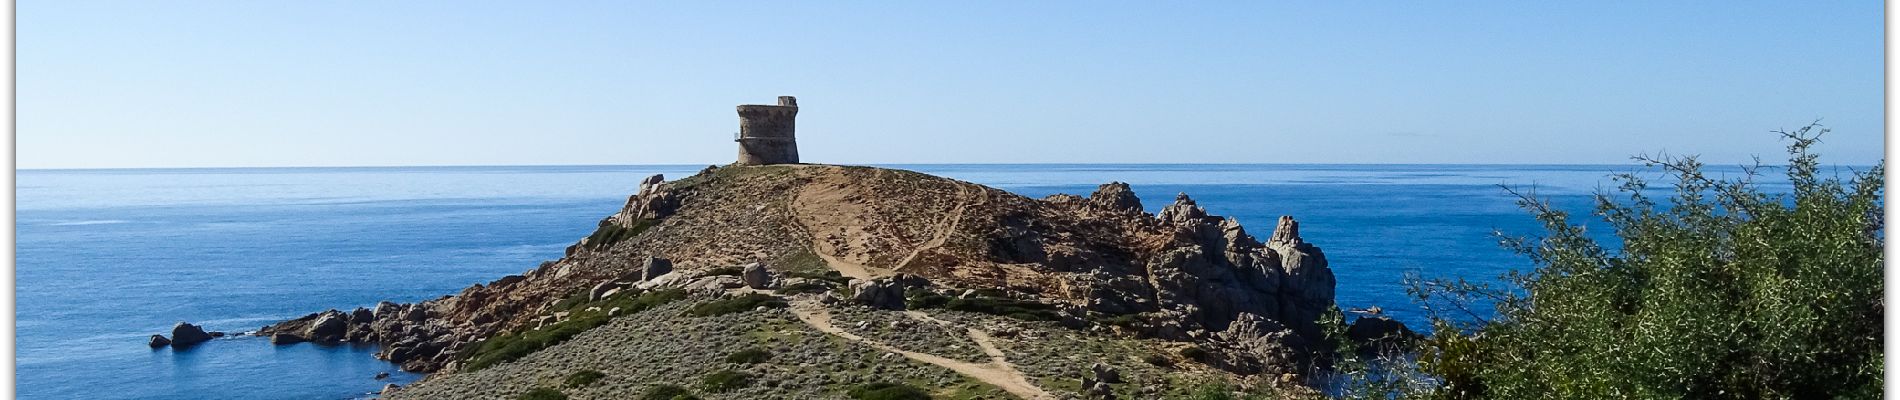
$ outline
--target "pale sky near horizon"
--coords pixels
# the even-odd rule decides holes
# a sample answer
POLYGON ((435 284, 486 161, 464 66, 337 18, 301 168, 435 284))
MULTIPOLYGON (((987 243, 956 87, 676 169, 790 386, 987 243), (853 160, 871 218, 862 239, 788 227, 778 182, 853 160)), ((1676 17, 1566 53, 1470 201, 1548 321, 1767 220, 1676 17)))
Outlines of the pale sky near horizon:
POLYGON ((1778 159, 1784 143, 1768 131, 1820 119, 1833 130, 1819 150, 1827 163, 1866 165, 1882 159, 1884 7, 1880 2, 1237 2, 1233 3, 1041 2, 503 2, 72 1, 24 0, 17 5, 16 124, 17 168, 616 164, 724 164, 734 159, 737 104, 770 104, 779 95, 798 95, 800 152, 809 163, 1621 163, 1637 152, 1699 154, 1711 165, 1778 159))

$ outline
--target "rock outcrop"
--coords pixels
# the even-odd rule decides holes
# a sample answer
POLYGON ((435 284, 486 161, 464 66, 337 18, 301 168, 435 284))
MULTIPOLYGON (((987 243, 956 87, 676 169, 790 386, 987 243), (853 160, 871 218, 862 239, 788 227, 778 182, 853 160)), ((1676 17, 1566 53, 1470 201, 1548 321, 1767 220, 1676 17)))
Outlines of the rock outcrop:
POLYGON ((1048 304, 1073 325, 1102 320, 1118 321, 1102 328, 1137 336, 1206 343, 1209 349, 1233 352, 1235 372, 1273 371, 1266 363, 1283 364, 1320 333, 1314 321, 1333 304, 1334 278, 1320 249, 1304 241, 1293 218, 1282 217, 1265 243, 1254 238, 1236 220, 1213 215, 1184 194, 1155 214, 1148 214, 1127 183, 1104 184, 1087 197, 1060 194, 1040 200, 965 182, 900 170, 816 165, 715 167, 673 183, 657 175, 643 181, 621 210, 600 221, 597 231, 569 247, 564 258, 444 297, 411 304, 381 303, 368 313, 328 311, 266 327, 260 334, 311 340, 382 343, 381 356, 411 371, 427 372, 453 368, 459 351, 496 334, 532 329, 556 318, 557 305, 572 297, 598 301, 616 291, 674 287, 712 294, 743 286, 762 288, 808 281, 820 270, 852 278, 847 301, 885 309, 902 309, 909 289, 926 286, 938 294, 981 290, 1007 293, 1012 300, 1048 304), (755 263, 733 275, 707 275, 706 271, 755 263))
POLYGON ((200 327, 186 322, 180 322, 173 326, 170 342, 170 345, 176 348, 196 345, 212 339, 213 338, 200 327))

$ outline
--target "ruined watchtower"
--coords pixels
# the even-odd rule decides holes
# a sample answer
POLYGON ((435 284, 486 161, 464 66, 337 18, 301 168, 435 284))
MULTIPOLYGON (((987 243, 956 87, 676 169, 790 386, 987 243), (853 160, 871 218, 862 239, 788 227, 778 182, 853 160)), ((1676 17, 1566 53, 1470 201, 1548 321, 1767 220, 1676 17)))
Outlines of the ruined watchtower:
POLYGON ((738 165, 760 165, 798 163, 799 159, 795 137, 795 118, 798 111, 796 100, 793 96, 779 96, 777 105, 740 105, 736 108, 740 118, 741 127, 734 140, 739 143, 738 165))

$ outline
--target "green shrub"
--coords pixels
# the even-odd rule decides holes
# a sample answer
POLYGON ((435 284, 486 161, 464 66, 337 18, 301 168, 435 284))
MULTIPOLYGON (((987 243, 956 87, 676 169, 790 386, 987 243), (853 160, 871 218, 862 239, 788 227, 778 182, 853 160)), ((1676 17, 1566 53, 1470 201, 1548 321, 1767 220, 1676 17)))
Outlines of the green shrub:
POLYGON ((727 356, 724 360, 729 363, 742 364, 754 364, 768 361, 772 355, 768 351, 758 348, 750 348, 733 353, 727 356))
POLYGON ((1159 354, 1149 354, 1142 357, 1143 361, 1149 364, 1162 367, 1170 367, 1174 365, 1174 363, 1171 359, 1159 354))
POLYGON ((674 385, 658 385, 647 390, 640 398, 640 400, 698 400, 699 398, 686 389, 682 387, 674 385))
POLYGON ((938 308, 1003 316, 1028 321, 1058 321, 1062 319, 1055 306, 1047 304, 1001 297, 979 295, 966 298, 957 298, 941 295, 926 289, 913 289, 906 292, 906 308, 917 309, 938 308))
POLYGON ((817 294, 824 293, 831 290, 835 285, 807 281, 791 285, 787 285, 776 290, 776 293, 787 295, 798 294, 817 294))
POLYGON ((750 384, 752 377, 749 373, 727 370, 722 370, 702 377, 701 383, 700 387, 706 391, 718 393, 725 392, 742 388, 750 384))
POLYGON ((588 248, 596 250, 605 249, 621 241, 634 237, 648 229, 653 225, 653 220, 640 220, 631 227, 624 227, 613 224, 603 224, 587 238, 588 248))
POLYGON ((826 281, 841 285, 848 284, 850 278, 844 276, 839 272, 835 270, 825 270, 821 272, 805 271, 791 271, 787 276, 809 279, 826 281))
POLYGON ((923 389, 905 384, 882 382, 877 382, 857 386, 849 389, 847 394, 852 398, 858 400, 926 400, 931 399, 929 392, 923 389))
POLYGON ((727 267, 720 267, 711 269, 705 272, 704 276, 739 276, 743 274, 743 268, 734 266, 729 266, 727 267))
POLYGON ((688 310, 688 314, 701 317, 721 315, 749 311, 761 306, 772 308, 783 308, 789 306, 786 302, 775 296, 758 293, 748 293, 740 296, 712 301, 696 305, 688 310))
POLYGON ((672 301, 684 298, 685 292, 678 290, 657 290, 636 295, 632 293, 621 293, 596 302, 581 304, 569 308, 583 310, 570 313, 568 319, 538 329, 499 335, 482 342, 471 351, 465 352, 463 356, 468 362, 467 367, 470 372, 517 359, 540 350, 564 342, 585 331, 606 324, 609 320, 608 311, 617 306, 627 313, 642 311, 672 301), (583 311, 588 307, 599 307, 600 311, 583 311))
POLYGON ((1504 237, 1503 245, 1531 259, 1533 271, 1507 274, 1499 285, 1448 279, 1412 279, 1412 293, 1430 310, 1467 310, 1489 302, 1495 315, 1432 313, 1434 332, 1417 364, 1435 383, 1419 397, 1524 399, 1533 398, 1879 398, 1882 385, 1883 177, 1880 166, 1843 176, 1822 176, 1818 158, 1808 150, 1826 130, 1813 125, 1783 135, 1789 140, 1788 186, 1768 190, 1754 180, 1756 168, 1741 177, 1710 177, 1694 157, 1636 158, 1673 181, 1666 199, 1656 199, 1646 180, 1634 173, 1615 175, 1619 188, 1596 194, 1594 215, 1615 237, 1603 242, 1564 212, 1532 194, 1519 194, 1519 201, 1543 226, 1541 237, 1504 237))
POLYGON ((516 397, 519 400, 565 400, 569 398, 566 395, 558 390, 546 388, 535 388, 516 397))
POLYGON ((577 388, 590 385, 607 376, 603 373, 595 370, 584 370, 570 374, 564 378, 564 382, 565 386, 571 388, 577 388))
POLYGON ((1205 362, 1205 357, 1208 357, 1208 352, 1203 348, 1195 346, 1179 349, 1179 355, 1186 359, 1205 362))

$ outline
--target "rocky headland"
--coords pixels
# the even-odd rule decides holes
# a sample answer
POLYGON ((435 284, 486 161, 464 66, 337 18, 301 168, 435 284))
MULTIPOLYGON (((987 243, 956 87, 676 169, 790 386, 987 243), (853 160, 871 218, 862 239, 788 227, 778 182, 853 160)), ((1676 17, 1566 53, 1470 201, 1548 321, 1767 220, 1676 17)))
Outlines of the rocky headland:
POLYGON ((384 395, 394 398, 509 398, 547 390, 578 398, 617 398, 674 390, 709 398, 841 398, 908 388, 952 398, 1171 398, 1204 383, 1301 393, 1315 355, 1328 350, 1316 321, 1334 307, 1334 277, 1321 250, 1300 238, 1298 221, 1284 216, 1262 241, 1232 219, 1213 215, 1184 194, 1151 215, 1125 183, 1106 183, 1086 197, 1065 194, 1036 199, 966 182, 895 169, 791 164, 713 167, 677 181, 648 177, 619 211, 569 248, 563 258, 432 300, 316 313, 260 329, 275 344, 360 342, 380 344, 379 357, 430 377, 384 395))

